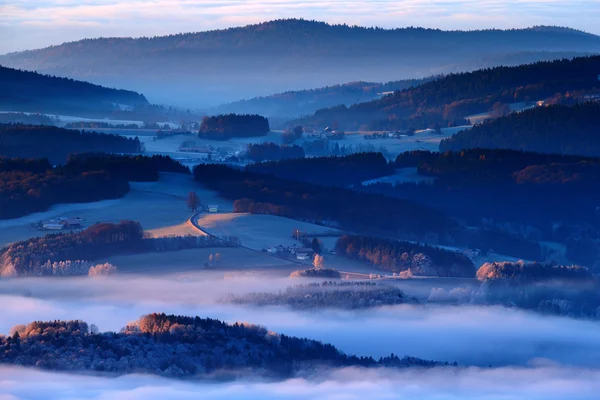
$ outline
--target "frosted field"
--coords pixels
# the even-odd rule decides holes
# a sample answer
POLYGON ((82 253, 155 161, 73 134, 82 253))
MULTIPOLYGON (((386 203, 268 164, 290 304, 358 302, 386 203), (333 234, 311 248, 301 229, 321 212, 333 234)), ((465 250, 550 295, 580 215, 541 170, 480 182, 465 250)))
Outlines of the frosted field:
POLYGON ((226 236, 234 236, 240 239, 243 245, 253 249, 260 250, 267 247, 286 246, 300 245, 292 236, 293 229, 299 229, 303 232, 312 233, 321 233, 332 232, 341 233, 338 230, 322 226, 271 215, 255 215, 244 213, 221 213, 217 214, 201 214, 196 223, 206 232, 213 235, 221 237, 226 236))
POLYGON ((232 206, 231 202, 220 198, 213 192, 204 189, 189 176, 174 174, 162 174, 160 181, 145 183, 131 183, 132 190, 121 199, 100 201, 92 203, 70 204, 61 204, 54 206, 48 211, 28 215, 20 218, 0 221, 0 248, 13 242, 44 235, 52 232, 39 230, 31 225, 39 221, 57 217, 84 218, 84 227, 99 222, 119 222, 123 220, 131 220, 140 222, 145 229, 150 231, 162 228, 176 227, 184 224, 193 215, 187 207, 186 198, 189 191, 195 191, 204 204, 218 204, 223 210, 231 210, 232 206))
MULTIPOLYGON (((109 262, 117 267, 120 274, 134 273, 139 274, 161 275, 177 273, 188 273, 199 272, 205 274, 219 274, 221 278, 231 275, 235 276, 237 272, 244 274, 250 272, 261 276, 266 274, 287 278, 291 272, 299 269, 299 265, 267 254, 266 253, 240 247, 236 248, 214 248, 181 250, 172 252, 138 254, 109 257, 102 261, 109 262), (220 261, 209 267, 205 266, 211 254, 214 255, 220 253, 220 261)), ((181 276, 185 280, 186 275, 181 276)))

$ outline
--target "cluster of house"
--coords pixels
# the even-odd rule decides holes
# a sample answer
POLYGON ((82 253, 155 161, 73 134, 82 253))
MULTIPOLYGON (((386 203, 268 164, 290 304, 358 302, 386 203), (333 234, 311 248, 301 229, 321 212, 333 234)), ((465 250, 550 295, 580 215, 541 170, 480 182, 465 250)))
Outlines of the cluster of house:
POLYGON ((309 138, 323 139, 334 140, 339 140, 344 138, 345 132, 341 130, 335 130, 329 127, 325 127, 321 132, 317 132, 313 130, 313 133, 308 133, 305 129, 305 135, 309 138))
POLYGON ((57 217, 59 218, 48 220, 50 221, 45 221, 41 223, 41 228, 47 230, 53 230, 74 229, 80 229, 82 226, 83 219, 78 217, 76 218, 71 218, 57 217))
POLYGON ((374 133, 365 135, 362 137, 366 140, 379 139, 400 139, 405 136, 408 136, 411 132, 407 130, 403 131, 387 132, 378 133, 374 133))
POLYGON ((302 261, 310 260, 314 257, 315 251, 311 248, 285 247, 281 245, 274 247, 269 247, 263 250, 268 253, 276 255, 292 257, 302 261))

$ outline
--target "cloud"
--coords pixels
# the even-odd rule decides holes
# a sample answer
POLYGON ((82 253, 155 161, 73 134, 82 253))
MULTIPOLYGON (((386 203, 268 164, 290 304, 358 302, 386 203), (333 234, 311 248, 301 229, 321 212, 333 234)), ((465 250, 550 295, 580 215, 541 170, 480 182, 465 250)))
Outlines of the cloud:
POLYGON ((232 323, 238 321, 257 323, 277 332, 329 342, 349 354, 379 357, 392 353, 442 361, 455 361, 464 366, 488 366, 529 365, 542 359, 562 364, 583 367, 600 367, 600 323, 557 317, 547 317, 517 310, 496 307, 412 306, 405 305, 356 311, 322 310, 310 312, 300 312, 281 307, 257 308, 219 304, 214 301, 230 293, 242 293, 250 291, 279 290, 289 284, 290 280, 232 279, 219 279, 202 274, 182 276, 164 276, 153 278, 141 278, 132 275, 105 279, 27 279, 0 281, 0 302, 3 306, 0 333, 7 333, 13 325, 35 320, 78 319, 97 324, 101 330, 117 330, 146 313, 160 312, 216 318, 232 323))
POLYGON ((600 6, 598 2, 586 0, 571 0, 566 8, 563 1, 549 0, 336 0, 321 1, 317 0, 142 0, 124 1, 106 0, 92 1, 46 0, 33 2, 24 0, 6 0, 0 7, 0 33, 11 40, 4 40, 0 46, 0 52, 40 47, 88 37, 107 36, 152 36, 174 33, 224 28, 278 18, 300 17, 338 23, 390 27, 414 25, 447 29, 505 28, 520 27, 542 24, 569 26, 600 33, 597 22, 600 17, 600 6))
POLYGON ((133 375, 116 378, 84 376, 45 372, 15 367, 0 367, 0 399, 36 399, 43 398, 47 400, 64 399, 132 400, 187 399, 226 400, 323 399, 390 399, 499 400, 525 399, 530 400, 548 400, 569 399, 586 400, 596 399, 600 386, 600 371, 556 366, 531 368, 463 369, 397 370, 385 369, 369 370, 350 368, 322 372, 318 377, 309 379, 299 378, 279 382, 239 381, 228 383, 203 383, 171 380, 143 375, 133 375))

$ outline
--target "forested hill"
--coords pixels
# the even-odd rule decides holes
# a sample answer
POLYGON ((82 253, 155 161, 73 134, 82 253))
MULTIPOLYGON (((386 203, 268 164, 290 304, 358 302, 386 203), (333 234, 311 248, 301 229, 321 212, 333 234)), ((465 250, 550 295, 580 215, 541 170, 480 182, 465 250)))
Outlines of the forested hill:
POLYGON ((24 71, 0 66, 0 110, 5 111, 37 112, 73 115, 90 114, 94 115, 100 112, 109 112, 123 106, 130 107, 149 104, 144 96, 136 92, 109 88, 71 79, 39 74, 35 72, 24 71))
POLYGON ((498 65, 508 59, 517 63, 525 62, 519 54, 537 54, 535 60, 556 58, 551 53, 567 51, 573 54, 600 52, 600 37, 565 28, 543 27, 514 30, 453 31, 417 28, 388 29, 357 27, 294 19, 273 21, 229 29, 147 38, 109 38, 87 39, 42 49, 8 54, 0 57, 0 63, 7 66, 48 73, 119 87, 129 87, 144 93, 154 101, 172 104, 189 100, 189 105, 204 106, 285 91, 291 88, 310 88, 355 81, 389 81, 405 77, 419 77, 475 69, 483 66, 498 65))
POLYGON ((313 114, 316 110, 343 104, 348 106, 382 97, 384 93, 405 89, 433 80, 434 76, 429 78, 392 81, 384 83, 368 82, 353 82, 337 85, 328 86, 320 88, 294 91, 288 91, 271 95, 252 98, 222 105, 216 108, 217 112, 225 113, 252 114, 258 114, 277 117, 286 117, 290 118, 313 114))
POLYGON ((547 107, 540 107, 488 121, 469 130, 463 131, 441 142, 439 150, 446 151, 451 150, 456 151, 469 148, 511 149, 546 153, 565 154, 600 157, 600 103, 591 102, 569 107, 558 105, 547 107))
POLYGON ((600 56, 594 56, 535 63, 513 67, 499 67, 466 73, 454 74, 408 89, 403 90, 377 100, 358 104, 349 107, 341 106, 319 110, 312 116, 294 122, 306 125, 326 126, 336 123, 342 128, 351 129, 367 128, 373 130, 398 129, 420 129, 430 127, 439 127, 466 123, 464 117, 475 114, 491 111, 497 106, 520 102, 533 102, 544 100, 550 103, 572 102, 585 99, 587 95, 600 93, 600 56))

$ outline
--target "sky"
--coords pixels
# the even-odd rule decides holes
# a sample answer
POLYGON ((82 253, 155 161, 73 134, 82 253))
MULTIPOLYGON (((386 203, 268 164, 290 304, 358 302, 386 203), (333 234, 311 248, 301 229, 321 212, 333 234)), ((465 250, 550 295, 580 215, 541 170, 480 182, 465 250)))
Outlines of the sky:
POLYGON ((600 35, 600 0, 478 0, 136 0, 128 1, 106 0, 0 0, 0 54, 15 51, 39 48, 85 38, 123 36, 129 37, 154 36, 185 32, 193 32, 244 25, 273 19, 293 17, 364 26, 378 26, 388 28, 412 26, 447 29, 516 28, 538 25, 550 25, 567 26, 600 35))

